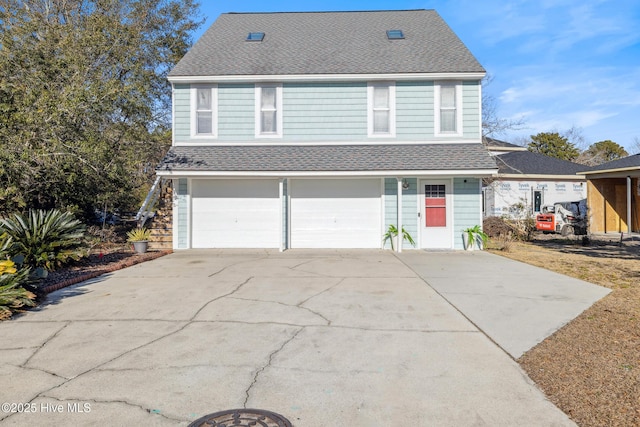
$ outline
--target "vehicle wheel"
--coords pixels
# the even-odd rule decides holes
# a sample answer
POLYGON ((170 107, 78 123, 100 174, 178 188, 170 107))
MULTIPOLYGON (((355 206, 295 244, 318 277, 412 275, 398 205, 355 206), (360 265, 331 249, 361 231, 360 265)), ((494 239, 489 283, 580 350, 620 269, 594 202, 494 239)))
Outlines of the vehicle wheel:
POLYGON ((562 227, 561 231, 561 235, 565 237, 571 234, 575 234, 574 229, 574 227, 570 225, 566 225, 562 227))

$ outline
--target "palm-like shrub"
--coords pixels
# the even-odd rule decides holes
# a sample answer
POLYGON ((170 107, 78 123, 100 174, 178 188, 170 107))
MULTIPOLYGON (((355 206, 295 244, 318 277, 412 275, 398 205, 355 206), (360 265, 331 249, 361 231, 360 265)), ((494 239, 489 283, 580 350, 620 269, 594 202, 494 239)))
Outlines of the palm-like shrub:
POLYGON ((10 257, 23 256, 22 264, 33 269, 42 268, 49 270, 53 270, 72 259, 77 261, 83 254, 82 247, 84 240, 85 226, 70 213, 57 210, 30 210, 26 216, 17 213, 7 218, 0 219, 0 233, 6 233, 10 240, 7 250, 10 257))
POLYGON ((4 320, 11 317, 13 311, 24 306, 31 306, 35 305, 34 300, 37 296, 21 286, 26 283, 28 279, 29 270, 25 269, 17 270, 14 263, 8 260, 0 260, 0 320, 4 320))

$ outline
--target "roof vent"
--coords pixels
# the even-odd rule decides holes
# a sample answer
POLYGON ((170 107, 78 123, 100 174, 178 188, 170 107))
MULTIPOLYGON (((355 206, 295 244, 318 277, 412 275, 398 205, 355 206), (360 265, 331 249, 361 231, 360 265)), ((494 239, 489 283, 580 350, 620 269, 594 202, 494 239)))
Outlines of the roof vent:
POLYGON ((397 30, 388 30, 386 31, 387 35, 387 38, 390 40, 404 39, 405 38, 402 30, 401 30, 395 29, 397 30))
POLYGON ((255 41, 260 42, 264 39, 265 33, 263 32, 249 32, 248 37, 247 35, 246 41, 255 41))

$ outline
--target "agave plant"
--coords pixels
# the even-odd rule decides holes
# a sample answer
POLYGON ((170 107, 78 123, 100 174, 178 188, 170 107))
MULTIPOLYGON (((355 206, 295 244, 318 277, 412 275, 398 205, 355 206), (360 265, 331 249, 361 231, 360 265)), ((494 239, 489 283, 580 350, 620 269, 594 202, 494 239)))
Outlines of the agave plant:
POLYGON ((28 269, 17 270, 14 262, 8 260, 0 260, 0 320, 4 320, 10 317, 15 309, 25 306, 31 306, 35 305, 34 300, 36 295, 21 286, 27 282, 29 271, 28 269))
POLYGON ((10 241, 6 252, 13 257, 20 256, 22 264, 34 269, 41 268, 53 270, 72 259, 77 261, 84 254, 80 247, 83 246, 85 226, 70 213, 57 210, 30 210, 26 216, 17 213, 7 218, 0 219, 0 233, 6 233, 10 241))
POLYGON ((147 241, 149 240, 151 235, 151 231, 143 227, 144 228, 136 228, 131 230, 127 232, 127 241, 132 242, 147 241))

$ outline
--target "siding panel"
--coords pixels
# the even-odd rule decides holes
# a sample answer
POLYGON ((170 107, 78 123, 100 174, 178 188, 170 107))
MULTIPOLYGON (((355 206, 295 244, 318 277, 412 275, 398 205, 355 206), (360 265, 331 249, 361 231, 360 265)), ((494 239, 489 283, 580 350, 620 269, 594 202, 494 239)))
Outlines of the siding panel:
POLYGON ((396 131, 397 139, 410 140, 425 140, 434 139, 434 87, 433 82, 397 82, 396 87, 396 131))
POLYGON ((218 141, 251 140, 255 139, 255 104, 254 100, 255 94, 255 88, 253 84, 222 84, 218 86, 218 122, 219 126, 218 137, 218 141))
POLYGON ((454 249, 463 249, 462 234, 462 230, 479 224, 482 225, 481 204, 481 193, 479 179, 475 178, 454 178, 454 192, 453 196, 454 200, 454 219, 453 223, 454 229, 454 249))
POLYGON ((283 85, 283 104, 284 108, 283 123, 283 139, 301 141, 360 140, 367 137, 367 88, 366 83, 291 83, 283 85))
POLYGON ((466 139, 476 139, 480 138, 480 82, 465 81, 462 86, 463 120, 463 137, 466 139))
MULTIPOLYGON (((384 222, 383 235, 387 232, 389 225, 397 225, 397 182, 395 178, 384 178, 384 193, 385 197, 384 212, 384 222)), ((390 242, 386 240, 384 247, 386 250, 391 248, 390 242)))
POLYGON ((174 87, 173 97, 174 107, 174 137, 176 142, 188 141, 190 138, 190 84, 175 84, 174 87))
POLYGON ((188 246, 188 180, 185 178, 178 179, 176 201, 177 217, 176 224, 176 233, 177 238, 176 240, 178 249, 186 249, 188 246))

